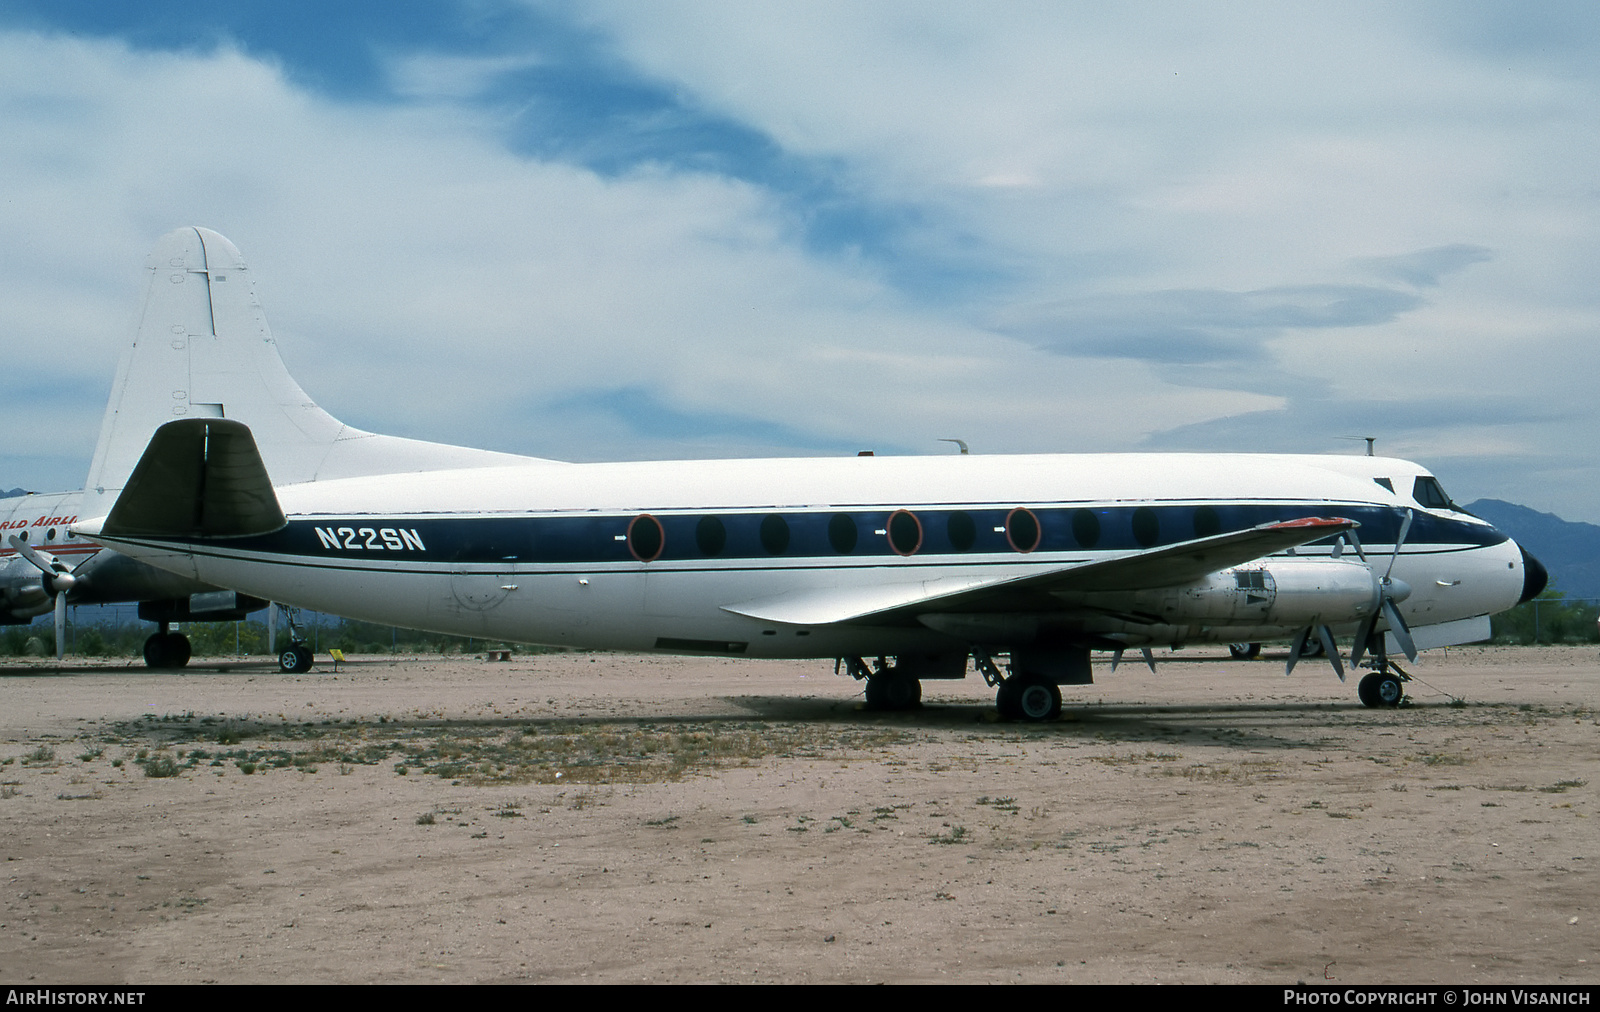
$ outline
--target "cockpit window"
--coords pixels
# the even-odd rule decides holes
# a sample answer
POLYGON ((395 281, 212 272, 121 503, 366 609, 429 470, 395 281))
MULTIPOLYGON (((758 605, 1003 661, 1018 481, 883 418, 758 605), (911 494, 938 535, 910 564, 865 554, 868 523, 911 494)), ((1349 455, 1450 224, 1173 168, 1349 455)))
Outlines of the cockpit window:
POLYGON ((1413 498, 1425 508, 1459 510, 1448 497, 1437 480, 1429 476, 1420 476, 1415 479, 1413 491, 1413 498))
POLYGON ((1375 483, 1383 487, 1392 493, 1394 492, 1393 484, 1391 479, 1386 477, 1377 477, 1373 479, 1375 483))

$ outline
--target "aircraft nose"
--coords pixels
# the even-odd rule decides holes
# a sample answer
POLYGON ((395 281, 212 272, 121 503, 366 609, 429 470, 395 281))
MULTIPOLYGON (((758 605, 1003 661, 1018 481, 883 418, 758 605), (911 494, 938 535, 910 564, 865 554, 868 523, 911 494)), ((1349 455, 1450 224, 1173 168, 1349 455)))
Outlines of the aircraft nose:
POLYGON ((1549 580, 1548 572, 1544 566, 1524 548, 1518 545, 1523 560, 1525 576, 1523 590, 1518 603, 1524 603, 1534 598, 1546 588, 1549 580))

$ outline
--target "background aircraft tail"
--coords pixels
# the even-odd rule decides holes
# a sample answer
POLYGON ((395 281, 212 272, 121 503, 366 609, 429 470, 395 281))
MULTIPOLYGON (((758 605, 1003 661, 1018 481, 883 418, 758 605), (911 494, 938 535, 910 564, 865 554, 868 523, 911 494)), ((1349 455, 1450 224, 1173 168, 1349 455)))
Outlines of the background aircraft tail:
POLYGON ((146 263, 147 291, 135 339, 120 362, 86 485, 83 517, 103 516, 111 507, 158 426, 178 418, 219 417, 242 421, 250 427, 274 485, 371 474, 524 463, 533 458, 373 434, 343 424, 316 405, 288 373, 280 357, 248 269, 237 248, 223 236, 204 228, 188 227, 162 236, 146 263))

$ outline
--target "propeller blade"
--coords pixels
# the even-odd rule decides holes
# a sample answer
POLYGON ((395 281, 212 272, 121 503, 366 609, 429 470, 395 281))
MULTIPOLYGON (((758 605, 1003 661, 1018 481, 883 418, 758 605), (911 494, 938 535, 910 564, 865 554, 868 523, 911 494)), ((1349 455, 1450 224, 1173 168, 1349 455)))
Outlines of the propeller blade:
POLYGON ((1156 667, 1153 658, 1152 650, 1148 647, 1141 647, 1141 655, 1152 673, 1156 673, 1156 667))
POLYGON ((1414 662, 1417 656, 1417 652, 1414 641, 1404 621, 1392 600, 1386 597, 1383 602, 1383 612, 1390 625, 1390 630, 1399 644, 1403 652, 1409 660, 1414 662))
POLYGON ((59 571, 56 566, 54 558, 41 553, 15 535, 11 535, 8 539, 8 543, 29 562, 46 575, 52 577, 56 576, 59 571))
POLYGON ((1124 648, 1119 646, 1113 653, 1111 669, 1114 673, 1124 653, 1124 648))
POLYGON ((1320 625, 1317 629, 1318 635, 1325 652, 1341 682, 1345 682, 1346 676, 1340 655, 1333 637, 1331 628, 1326 625, 1320 625))
POLYGON ((1408 509, 1405 512, 1390 561, 1384 577, 1384 583, 1388 582, 1396 561, 1405 542, 1414 518, 1414 512, 1408 509))
POLYGON ((1297 634, 1292 642, 1286 669, 1286 675, 1291 674, 1301 655, 1312 631, 1310 627, 1306 627, 1297 634))
POLYGON ((1358 628, 1352 650, 1351 667, 1358 668, 1370 642, 1379 613, 1376 609, 1371 615, 1364 619, 1358 628))
POLYGON ((54 616, 56 656, 59 663, 64 657, 66 630, 66 611, 67 603, 65 594, 56 594, 54 605, 54 616))
POLYGON ((1359 559, 1364 563, 1368 561, 1364 553, 1363 548, 1354 528, 1344 533, 1346 538, 1347 537, 1355 550, 1359 559))

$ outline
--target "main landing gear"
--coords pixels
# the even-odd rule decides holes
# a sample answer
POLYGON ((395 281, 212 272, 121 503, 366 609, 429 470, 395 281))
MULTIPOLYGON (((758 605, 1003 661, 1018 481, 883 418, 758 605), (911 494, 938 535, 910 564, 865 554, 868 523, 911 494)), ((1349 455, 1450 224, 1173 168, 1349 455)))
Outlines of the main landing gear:
POLYGON ((1036 675, 1026 674, 1015 674, 1000 683, 997 690, 997 707, 1002 718, 1010 720, 1022 720, 1030 722, 1042 722, 1058 719, 1062 708, 1062 699, 1059 686, 1036 675))
POLYGON ((156 669, 167 668, 181 668, 186 666, 191 657, 191 644, 187 637, 181 633, 170 632, 169 623, 160 621, 158 631, 147 638, 144 645, 143 654, 147 667, 156 669))
POLYGON ((898 665, 890 665, 885 657, 877 657, 875 665, 869 666, 861 657, 845 657, 840 660, 852 677, 865 681, 865 698, 869 709, 881 711, 903 711, 921 706, 921 681, 898 665))

